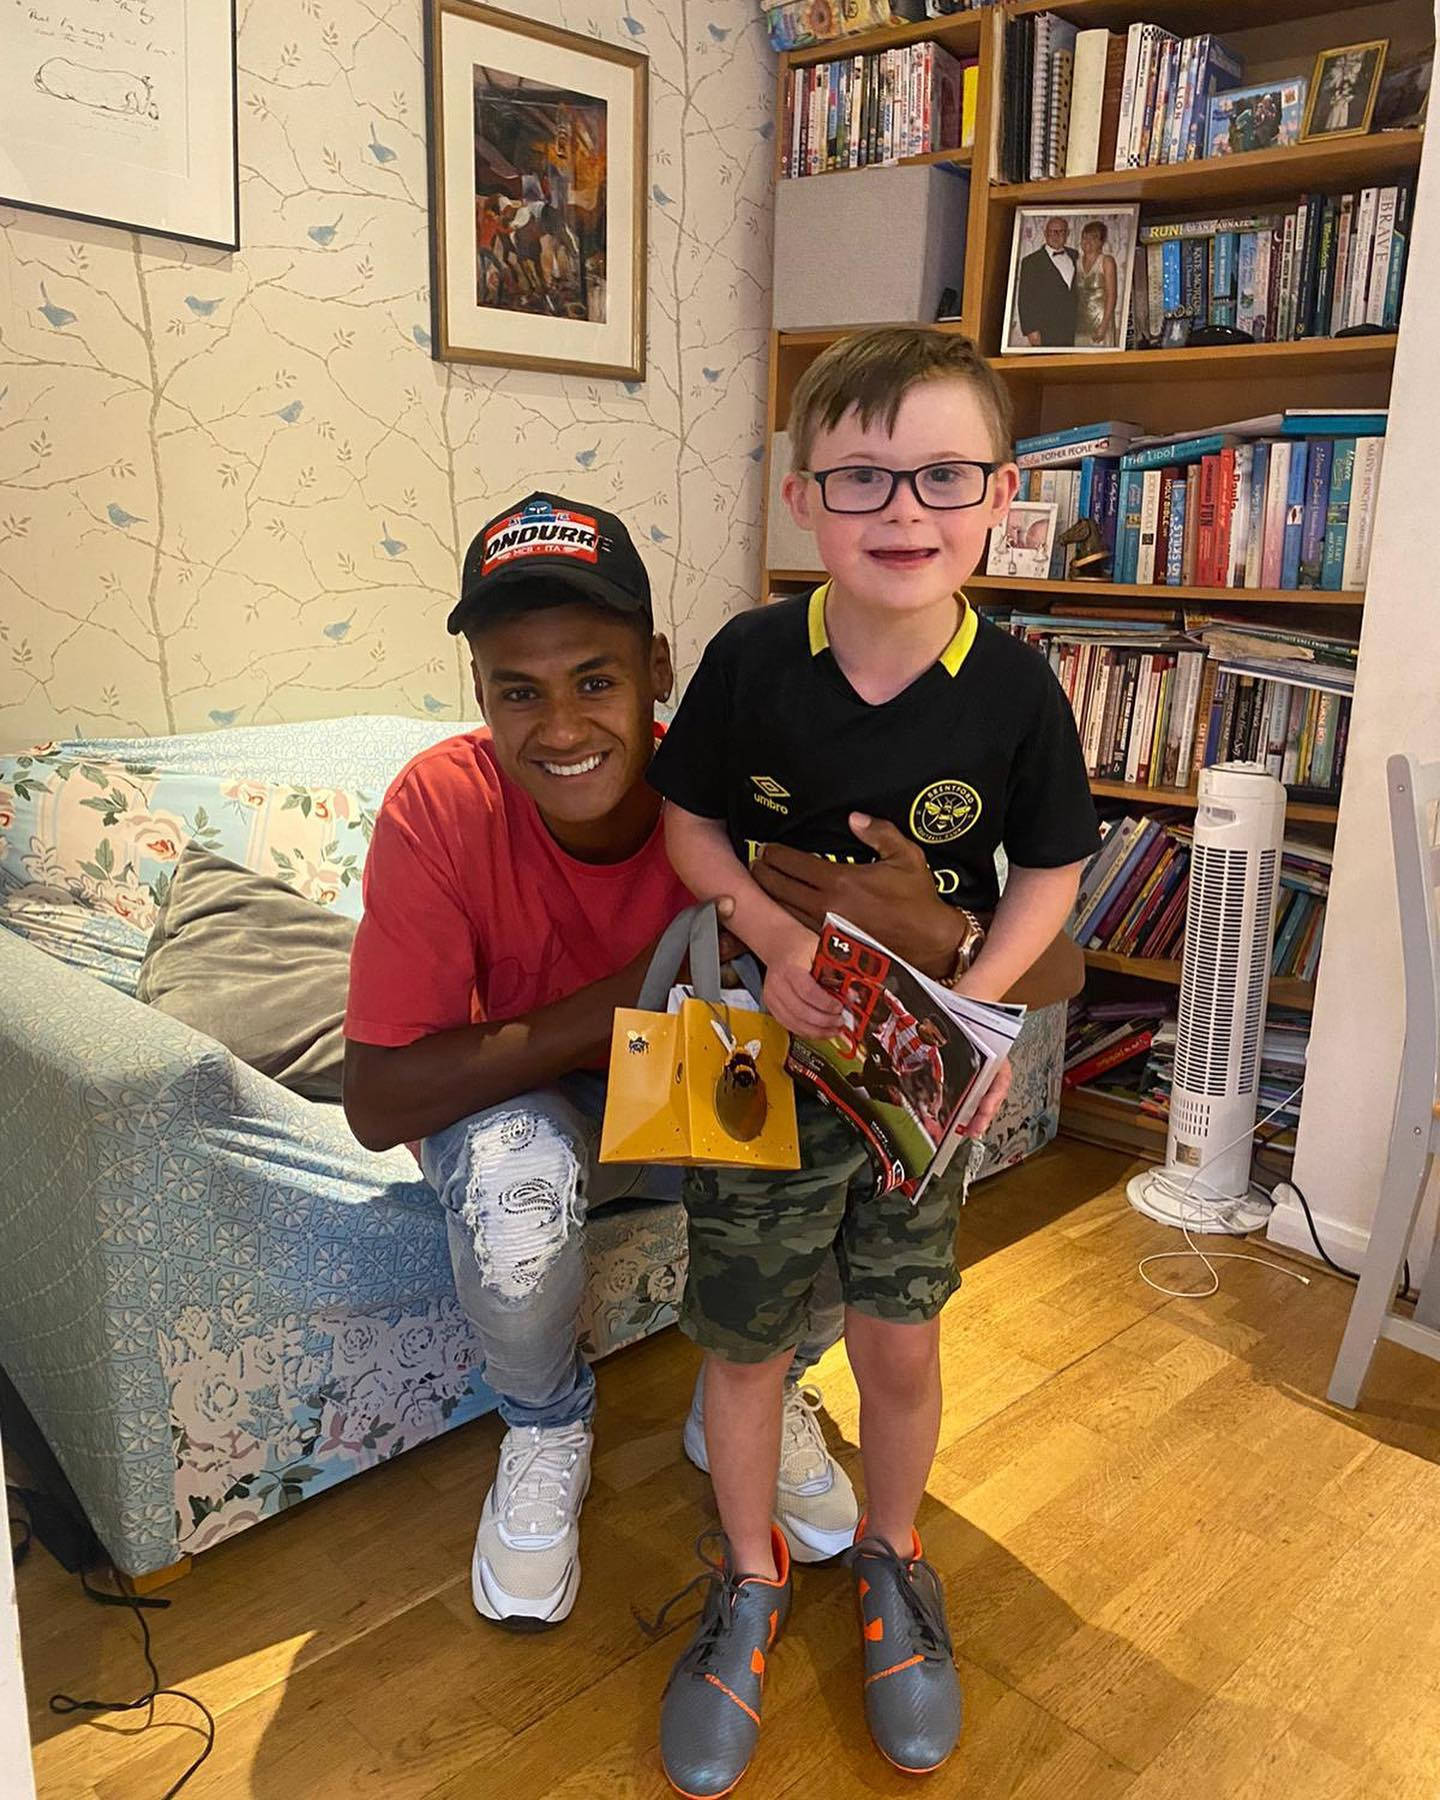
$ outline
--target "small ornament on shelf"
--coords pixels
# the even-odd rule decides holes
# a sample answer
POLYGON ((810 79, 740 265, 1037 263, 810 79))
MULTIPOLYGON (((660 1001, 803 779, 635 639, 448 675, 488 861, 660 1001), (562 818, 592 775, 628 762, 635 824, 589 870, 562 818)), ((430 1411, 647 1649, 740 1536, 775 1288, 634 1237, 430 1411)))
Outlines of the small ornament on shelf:
POLYGON ((1103 580, 1109 577, 1111 566, 1111 555, 1105 544, 1101 531, 1093 518, 1086 517, 1076 521, 1061 534, 1058 541, 1062 546, 1075 546, 1070 563, 1070 577, 1076 579, 1103 580))

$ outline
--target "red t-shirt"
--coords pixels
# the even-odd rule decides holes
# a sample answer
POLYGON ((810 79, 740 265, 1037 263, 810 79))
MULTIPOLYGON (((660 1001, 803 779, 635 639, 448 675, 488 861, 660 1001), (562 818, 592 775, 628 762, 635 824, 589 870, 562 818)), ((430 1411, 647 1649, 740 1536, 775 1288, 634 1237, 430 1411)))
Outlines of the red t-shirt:
POLYGON ((514 1018, 613 974, 638 955, 692 899, 669 865, 659 824, 640 851, 623 863, 602 865, 576 860, 555 843, 529 796, 502 774, 487 729, 442 741, 412 760, 394 781, 379 812, 364 872, 364 910, 352 951, 345 1035, 364 1043, 396 1047, 473 1021, 514 1018))

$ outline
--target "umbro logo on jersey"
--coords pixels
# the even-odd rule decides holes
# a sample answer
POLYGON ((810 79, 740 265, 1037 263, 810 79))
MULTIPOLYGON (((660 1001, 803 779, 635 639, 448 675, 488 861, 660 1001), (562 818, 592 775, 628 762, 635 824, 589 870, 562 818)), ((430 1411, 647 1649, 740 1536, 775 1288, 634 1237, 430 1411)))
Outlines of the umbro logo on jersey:
POLYGON ((752 775, 750 779, 756 791, 755 798, 758 804, 780 814, 788 814, 789 808, 783 803, 791 797, 788 789, 772 777, 765 775, 752 775))

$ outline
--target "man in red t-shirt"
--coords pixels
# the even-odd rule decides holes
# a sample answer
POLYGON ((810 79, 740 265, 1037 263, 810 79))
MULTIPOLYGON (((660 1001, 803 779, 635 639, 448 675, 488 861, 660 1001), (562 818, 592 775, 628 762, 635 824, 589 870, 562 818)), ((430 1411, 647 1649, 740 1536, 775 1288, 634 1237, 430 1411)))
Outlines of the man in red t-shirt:
MULTIPOLYGON (((472 1596, 481 1615, 522 1630, 559 1622, 571 1611, 579 1584, 578 1517, 589 1479, 594 1378, 577 1349, 576 1320, 586 1278, 581 1231, 587 1207, 628 1194, 679 1199, 678 1170, 595 1167, 613 1009, 634 1004, 657 937, 690 897, 669 866, 660 825, 661 798, 645 779, 656 738, 654 711, 673 685, 669 646, 653 629, 648 577, 623 524, 609 513, 537 493, 492 520, 471 543, 449 629, 470 642, 478 702, 490 728, 443 741, 414 759, 392 784, 378 816, 364 875, 365 910, 354 942, 346 1023, 345 1112, 357 1139, 375 1150, 410 1141, 445 1208, 457 1291, 482 1347, 484 1372, 508 1427, 472 1557, 472 1596)), ((812 1410, 792 1381, 776 1517, 805 1561, 848 1547, 858 1517, 852 1487, 826 1449, 812 1410)), ((841 1335, 838 1280, 795 1359, 798 1372, 841 1335)), ((684 1442, 703 1467, 703 1427, 698 1393, 684 1442)))

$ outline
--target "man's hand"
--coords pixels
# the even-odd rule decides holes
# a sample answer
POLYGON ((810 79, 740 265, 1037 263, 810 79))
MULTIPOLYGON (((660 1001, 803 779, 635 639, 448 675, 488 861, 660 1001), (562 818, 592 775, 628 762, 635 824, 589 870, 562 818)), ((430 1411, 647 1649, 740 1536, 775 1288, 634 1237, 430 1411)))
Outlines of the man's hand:
POLYGON ((832 863, 823 858, 781 845, 768 844, 752 867, 751 874, 763 890, 812 931, 818 932, 827 910, 847 918, 911 964, 937 979, 950 975, 960 937, 960 922, 954 910, 941 900, 922 850, 891 823, 858 813, 850 815, 849 826, 859 840, 877 853, 878 861, 867 864, 832 863))
POLYGON ((962 1131, 963 1136, 979 1139, 983 1137, 1005 1102, 1012 1084, 1013 1070, 1008 1057, 998 1067, 990 1085, 981 1100, 974 1114, 962 1131))

